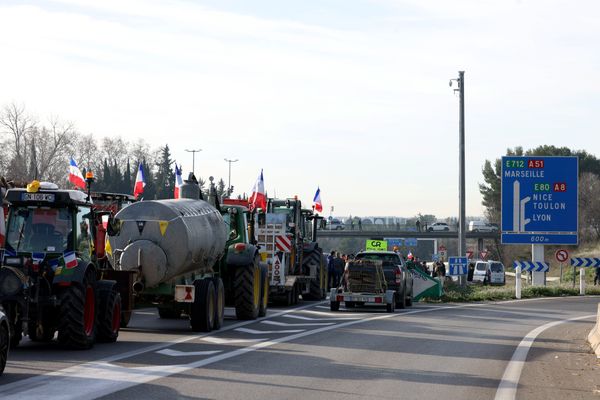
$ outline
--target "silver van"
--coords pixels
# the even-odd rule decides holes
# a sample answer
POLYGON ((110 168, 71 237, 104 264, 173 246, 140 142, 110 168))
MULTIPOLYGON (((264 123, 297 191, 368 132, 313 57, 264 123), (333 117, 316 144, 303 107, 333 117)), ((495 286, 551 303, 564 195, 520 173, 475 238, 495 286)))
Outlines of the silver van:
POLYGON ((504 285, 506 281, 505 278, 505 270, 504 266, 501 262, 497 261, 477 261, 473 273, 473 282, 481 282, 485 284, 504 285))
POLYGON ((498 231, 498 227, 496 226, 483 221, 471 221, 468 226, 468 230, 472 232, 493 232, 498 231))

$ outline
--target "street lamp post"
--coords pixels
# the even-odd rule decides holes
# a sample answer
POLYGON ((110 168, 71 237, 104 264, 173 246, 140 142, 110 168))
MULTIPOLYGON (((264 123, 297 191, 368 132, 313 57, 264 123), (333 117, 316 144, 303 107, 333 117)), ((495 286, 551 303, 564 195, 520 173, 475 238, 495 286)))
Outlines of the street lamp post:
MULTIPOLYGON (((459 241, 458 246, 458 256, 463 258, 466 254, 466 223, 465 178, 465 118, 464 95, 464 71, 459 71, 459 78, 450 80, 450 86, 452 86, 454 80, 457 84, 459 88, 454 90, 459 92, 460 103, 459 108, 459 216, 458 237, 459 241)), ((464 284, 462 275, 461 277, 461 284, 464 284)))
POLYGON ((230 196, 232 191, 231 186, 231 164, 235 162, 240 161, 238 159, 232 160, 225 158, 224 160, 229 163, 228 182, 228 195, 230 196))
POLYGON ((193 155, 193 166, 192 171, 195 177, 195 153, 202 151, 202 149, 192 149, 194 150, 185 149, 186 152, 191 152, 193 155))

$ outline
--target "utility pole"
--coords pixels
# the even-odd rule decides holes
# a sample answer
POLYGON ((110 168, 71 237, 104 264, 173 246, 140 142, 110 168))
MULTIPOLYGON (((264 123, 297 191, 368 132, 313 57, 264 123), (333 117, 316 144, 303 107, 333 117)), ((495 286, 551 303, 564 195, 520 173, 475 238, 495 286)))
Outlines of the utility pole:
POLYGON ((202 151, 202 149, 195 149, 193 150, 185 149, 186 152, 191 152, 193 155, 193 166, 192 171, 195 177, 195 153, 202 151))
MULTIPOLYGON (((459 75, 458 79, 450 79, 450 86, 452 86, 453 81, 456 81, 458 85, 458 89, 453 89, 459 92, 460 105, 459 106, 459 215, 458 238, 458 257, 466 257, 466 223, 465 178, 465 122, 464 99, 464 71, 459 71, 459 75)), ((464 284, 463 277, 461 275, 461 284, 464 284)))
POLYGON ((240 161, 238 159, 232 160, 225 158, 224 160, 229 164, 228 183, 228 195, 230 196, 232 191, 231 186, 231 164, 235 162, 240 161))

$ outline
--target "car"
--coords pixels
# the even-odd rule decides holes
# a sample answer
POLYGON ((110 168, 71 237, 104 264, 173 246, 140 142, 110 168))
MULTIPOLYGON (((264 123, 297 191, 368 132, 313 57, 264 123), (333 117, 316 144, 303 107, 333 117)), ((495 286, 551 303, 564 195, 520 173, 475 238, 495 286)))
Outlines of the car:
POLYGON ((6 365, 7 361, 10 341, 9 338, 9 327, 8 320, 1 307, 0 308, 0 375, 2 375, 6 365))
POLYGON ((501 262, 497 261, 476 261, 473 273, 473 282, 481 282, 484 284, 501 285, 505 285, 506 281, 505 276, 505 270, 504 266, 501 262))
POLYGON ((435 231, 449 231, 450 229, 447 223, 443 222, 436 222, 432 224, 426 229, 430 232, 435 231))
POLYGON ((496 225, 488 223, 484 221, 471 221, 468 226, 468 230, 472 232, 496 232, 498 231, 498 227, 496 225))
MULTIPOLYGON (((388 289, 396 291, 396 302, 395 306, 398 308, 404 308, 407 306, 412 306, 413 296, 413 278, 407 267, 400 256, 396 253, 392 251, 364 251, 356 254, 355 259, 381 260, 388 289)), ((348 307, 347 301, 345 306, 348 307)))
POLYGON ((327 221, 326 229, 333 230, 341 230, 345 229, 345 227, 344 223, 340 220, 336 218, 333 218, 327 221))

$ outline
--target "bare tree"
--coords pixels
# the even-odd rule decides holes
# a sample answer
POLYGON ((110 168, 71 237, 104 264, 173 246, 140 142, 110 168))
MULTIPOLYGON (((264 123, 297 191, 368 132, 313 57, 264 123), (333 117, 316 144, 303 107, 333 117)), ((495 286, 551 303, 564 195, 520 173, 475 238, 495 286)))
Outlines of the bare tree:
POLYGON ((39 179, 53 181, 61 184, 66 178, 68 171, 69 156, 73 153, 74 146, 77 141, 77 133, 73 124, 69 122, 62 122, 57 117, 53 117, 50 121, 50 126, 33 129, 29 135, 32 150, 31 155, 32 165, 35 164, 35 170, 29 170, 30 175, 39 179))
POLYGON ((0 129, 2 129, 3 137, 2 147, 7 161, 3 166, 5 175, 18 180, 28 180, 28 174, 28 142, 29 136, 36 126, 34 119, 26 113, 24 106, 13 103, 5 106, 0 115, 0 129))
POLYGON ((99 148, 98 143, 92 134, 80 135, 82 134, 76 136, 76 142, 74 143, 73 156, 78 165, 81 170, 93 171, 96 176, 102 171, 102 165, 103 161, 99 153, 99 148))

